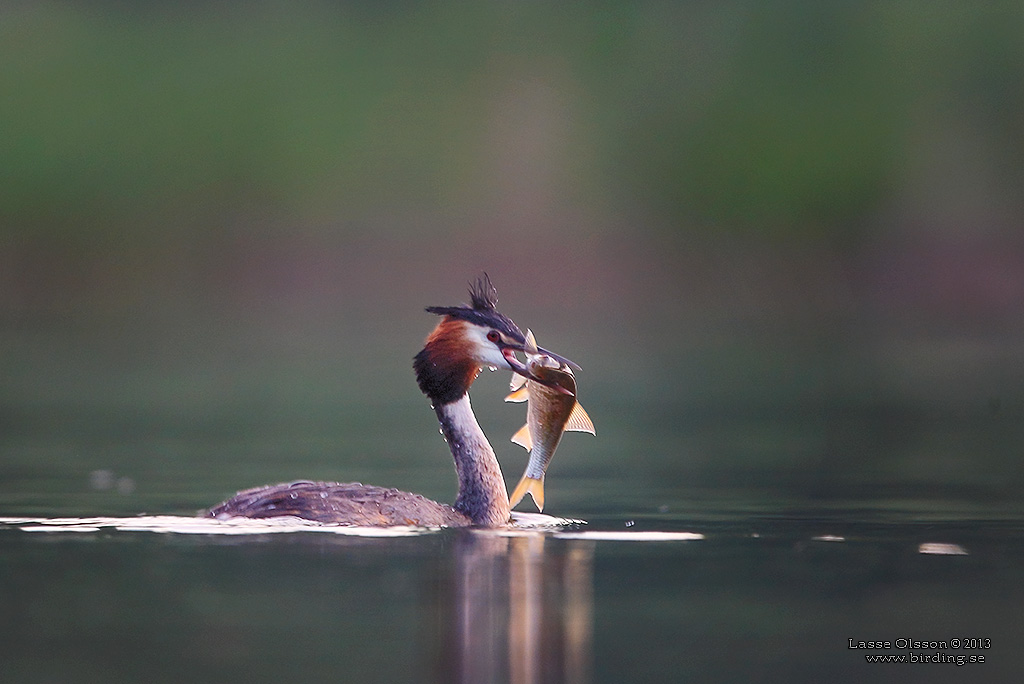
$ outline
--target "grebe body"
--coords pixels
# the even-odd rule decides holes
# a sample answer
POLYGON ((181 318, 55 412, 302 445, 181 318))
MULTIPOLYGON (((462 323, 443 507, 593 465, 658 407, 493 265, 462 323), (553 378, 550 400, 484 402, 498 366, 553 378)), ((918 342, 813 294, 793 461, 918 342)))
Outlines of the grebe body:
POLYGON ((484 366, 508 369, 540 382, 516 357, 515 351, 524 351, 526 338, 513 321, 496 310, 496 292, 486 275, 470 289, 471 306, 427 307, 427 311, 443 317, 426 339, 423 349, 415 356, 413 365, 420 390, 429 398, 451 452, 458 477, 458 493, 453 505, 435 502, 417 494, 357 483, 299 481, 244 490, 205 512, 205 516, 223 519, 236 517, 259 518, 291 516, 324 523, 369 526, 389 526, 406 525, 454 527, 471 526, 497 527, 508 523, 510 515, 508 495, 498 461, 471 408, 468 390, 484 366))
POLYGON ((436 502, 414 493, 355 483, 296 481, 296 482, 259 487, 242 491, 207 512, 210 517, 222 519, 239 517, 254 518, 268 518, 290 516, 321 522, 377 527, 406 525, 430 527, 459 527, 473 525, 472 520, 449 505, 436 502))

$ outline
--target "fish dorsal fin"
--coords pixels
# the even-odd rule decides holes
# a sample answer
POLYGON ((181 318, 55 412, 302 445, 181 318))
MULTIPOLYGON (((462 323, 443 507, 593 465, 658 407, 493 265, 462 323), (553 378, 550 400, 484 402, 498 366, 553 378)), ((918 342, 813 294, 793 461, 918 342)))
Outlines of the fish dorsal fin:
POLYGON ((509 388, 513 391, 518 389, 524 386, 527 381, 527 378, 517 373, 513 373, 510 382, 509 388))
POLYGON ((505 397, 504 401, 509 402, 515 402, 515 403, 527 401, 529 398, 529 393, 528 389, 525 385, 517 389, 505 397))
POLYGON ((538 349, 534 335, 530 329, 528 329, 525 339, 525 349, 527 353, 534 354, 538 354, 538 349))
POLYGON ((594 426, 589 416, 578 401, 574 406, 567 421, 565 428, 566 431, 572 431, 585 432, 596 435, 594 426))
POLYGON ((521 446, 529 451, 532 449, 532 437, 529 430, 528 424, 524 424, 511 438, 512 442, 521 446))

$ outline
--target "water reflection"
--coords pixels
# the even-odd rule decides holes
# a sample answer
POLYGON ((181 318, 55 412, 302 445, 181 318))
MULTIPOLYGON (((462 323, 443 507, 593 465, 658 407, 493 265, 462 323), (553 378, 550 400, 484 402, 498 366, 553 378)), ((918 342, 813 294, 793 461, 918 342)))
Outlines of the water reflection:
MULTIPOLYGON (((439 664, 438 681, 483 684, 491 683, 538 684, 545 682, 583 683, 591 681, 594 540, 586 537, 593 532, 560 532, 557 527, 544 530, 514 529, 499 531, 469 530, 431 530, 410 527, 370 528, 319 525, 291 518, 218 520, 172 516, 143 516, 131 518, 0 518, 0 529, 14 529, 34 535, 91 535, 108 531, 169 534, 236 542, 246 538, 265 542, 272 537, 293 534, 343 538, 380 539, 379 555, 368 553, 371 547, 362 547, 359 555, 383 570, 404 558, 390 545, 402 538, 419 538, 431 548, 448 550, 434 556, 436 563, 424 576, 431 588, 422 594, 428 601, 419 607, 419 618, 424 626, 437 625, 435 633, 424 632, 425 641, 431 643, 427 657, 439 664)), ((235 584, 214 593, 221 596, 239 590, 235 584)), ((261 603, 272 604, 274 600, 262 593, 261 603)), ((378 603, 376 610, 387 610, 378 603)))
POLYGON ((514 684, 535 684, 547 681, 578 683, 590 681, 593 598, 593 566, 594 542, 582 540, 552 541, 539 532, 507 536, 484 532, 468 532, 459 535, 456 542, 454 575, 455 635, 454 681, 465 683, 510 682, 514 684))
MULTIPOLYGON (((701 534, 635 528, 680 527, 692 521, 655 519, 628 528, 597 520, 575 529, 484 531, 348 528, 287 521, 229 521, 163 516, 123 518, 0 518, 0 643, 5 644, 4 681, 108 682, 167 681, 285 681, 301 669, 307 681, 482 682, 761 681, 767 672, 787 681, 904 681, 903 668, 866 666, 864 653, 848 648, 849 639, 870 639, 876 634, 927 640, 978 634, 993 641, 981 678, 1004 681, 1019 679, 1020 659, 1006 649, 1023 639, 1019 618, 1024 557, 1021 520, 894 523, 815 518, 736 516, 699 524, 709 539, 689 544, 701 534), (666 648, 666 635, 690 648, 666 648)), ((928 673, 930 681, 964 681, 964 672, 956 666, 928 673)))

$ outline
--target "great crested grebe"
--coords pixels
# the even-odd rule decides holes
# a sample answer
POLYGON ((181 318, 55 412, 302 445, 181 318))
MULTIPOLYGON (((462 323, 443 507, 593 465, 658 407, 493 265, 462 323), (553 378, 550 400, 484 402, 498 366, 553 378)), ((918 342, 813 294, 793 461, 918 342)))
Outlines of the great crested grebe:
MULTIPOLYGON (((292 516, 320 522, 370 526, 418 525, 423 526, 504 526, 510 519, 510 508, 506 487, 495 454, 476 420, 467 392, 484 366, 512 370, 540 383, 548 384, 533 375, 514 353, 525 349, 527 339, 513 321, 496 310, 496 291, 486 275, 470 288, 471 306, 427 307, 427 311, 444 317, 426 339, 423 349, 415 356, 413 365, 419 387, 431 401, 454 460, 458 478, 458 492, 454 505, 441 504, 414 493, 353 483, 299 481, 244 490, 206 512, 206 516, 217 518, 245 517, 258 518, 292 516)), ((545 350, 540 351, 571 365, 570 361, 545 350)))

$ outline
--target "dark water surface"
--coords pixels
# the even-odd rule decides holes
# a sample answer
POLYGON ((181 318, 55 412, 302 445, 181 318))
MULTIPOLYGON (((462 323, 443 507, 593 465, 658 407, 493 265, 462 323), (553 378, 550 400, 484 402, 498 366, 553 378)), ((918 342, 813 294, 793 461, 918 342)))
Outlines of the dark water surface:
MULTIPOLYGON (((600 434, 566 436, 548 475, 549 514, 587 519, 580 528, 500 534, 449 530, 384 537, 355 536, 346 530, 195 528, 192 516, 240 488, 297 478, 356 480, 416 491, 441 501, 454 496, 450 459, 431 413, 403 368, 390 386, 352 381, 344 388, 374 387, 373 394, 337 395, 334 381, 284 383, 250 393, 242 375, 225 378, 216 393, 157 391, 178 381, 175 368, 150 376, 101 374, 97 363, 81 378, 68 373, 41 384, 42 363, 21 384, 38 392, 6 403, 0 510, 0 682, 162 682, 712 682, 1015 681, 1024 667, 1024 521, 1019 502, 1019 414, 964 399, 960 413, 929 409, 863 411, 841 402, 801 411, 739 402, 702 414, 659 394, 626 400, 595 390, 586 403, 600 434), (933 661, 867 663, 867 655, 933 661), (851 649, 851 640, 884 644, 851 649)), ((508 379, 486 373, 474 389, 475 407, 488 434, 511 435, 523 416, 500 402, 508 379)), ((493 440, 509 481, 518 476, 527 454, 498 437, 493 440)))
POLYGON ((6 519, 0 526, 0 597, 3 682, 374 681, 386 682, 1013 681, 1024 664, 1021 607, 1024 603, 1024 553, 1020 521, 921 522, 725 515, 686 520, 665 516, 627 520, 604 518, 560 532, 522 531, 504 534, 448 530, 379 538, 312 530, 270 530, 190 529, 188 518, 164 518, 132 531, 132 519, 6 519), (937 663, 866 663, 865 654, 939 658, 937 663), (851 641, 892 641, 890 648, 850 649, 851 641), (704 538, 650 534, 654 532, 694 532, 704 538), (946 642, 916 647, 895 640, 946 642))
MULTIPOLYGON (((455 497, 451 458, 408 364, 428 326, 418 296, 405 326, 392 337, 364 320, 365 339, 347 334, 291 335, 316 354, 256 353, 258 334, 230 336, 218 346, 185 325, 158 345, 98 335, 93 345, 54 332, 8 331, 0 417, 0 682, 468 682, 1016 682, 1024 668, 1024 473, 1020 465, 1024 418, 1017 363, 921 361, 923 382, 864 361, 860 353, 801 357, 799 348, 777 358, 755 348, 657 356, 615 353, 615 346, 570 351, 588 370, 580 374, 581 400, 596 423, 598 436, 567 434, 547 476, 548 514, 588 520, 580 529, 506 535, 455 530, 371 538, 321 529, 195 528, 188 517, 242 488, 301 478, 364 482, 414 491, 444 502, 455 497), (941 662, 867 663, 866 655, 924 658, 941 662), (866 649, 850 648, 850 641, 891 643, 866 649), (650 534, 697 533, 701 540, 650 534)), ((509 375, 484 373, 473 387, 474 408, 512 484, 524 468, 527 454, 507 440, 524 421, 522 408, 503 403, 509 375)))

